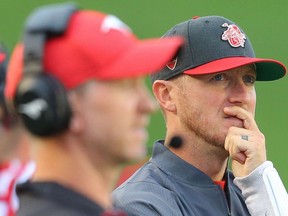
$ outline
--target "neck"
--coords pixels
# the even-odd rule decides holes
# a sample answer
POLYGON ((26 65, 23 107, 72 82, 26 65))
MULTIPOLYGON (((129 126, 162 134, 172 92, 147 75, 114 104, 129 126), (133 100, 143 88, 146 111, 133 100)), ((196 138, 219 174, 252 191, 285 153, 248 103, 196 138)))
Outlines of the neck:
POLYGON ((219 181, 223 179, 227 166, 228 157, 228 153, 223 149, 219 147, 216 147, 212 145, 194 137, 190 138, 183 134, 182 136, 178 133, 183 140, 183 143, 180 148, 169 147, 166 142, 169 142, 173 136, 167 136, 165 140, 166 140, 165 145, 175 154, 181 158, 188 163, 200 170, 207 175, 214 181, 219 181))
POLYGON ((37 168, 32 180, 37 181, 54 181, 75 191, 80 193, 105 208, 109 208, 112 206, 110 198, 110 194, 113 189, 116 175, 117 177, 118 169, 113 166, 103 166, 100 164, 93 163, 80 146, 84 144, 79 143, 74 140, 69 140, 64 137, 58 137, 56 138, 42 140, 36 144, 36 158, 37 168))

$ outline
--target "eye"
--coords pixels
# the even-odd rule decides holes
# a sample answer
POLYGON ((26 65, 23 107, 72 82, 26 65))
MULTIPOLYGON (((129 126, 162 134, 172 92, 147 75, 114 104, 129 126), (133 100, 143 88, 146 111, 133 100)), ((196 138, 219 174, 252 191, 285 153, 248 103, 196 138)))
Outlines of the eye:
POLYGON ((243 80, 245 83, 254 84, 256 79, 257 78, 253 75, 245 75, 243 78, 243 80))
POLYGON ((214 75, 212 79, 216 81, 221 81, 226 80, 226 75, 221 73, 218 74, 215 75, 215 77, 214 75))

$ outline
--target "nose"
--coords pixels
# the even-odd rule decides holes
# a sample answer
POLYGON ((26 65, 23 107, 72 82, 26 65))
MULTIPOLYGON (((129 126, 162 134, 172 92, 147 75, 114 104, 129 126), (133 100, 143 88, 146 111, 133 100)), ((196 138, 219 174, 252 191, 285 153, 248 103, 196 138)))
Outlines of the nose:
POLYGON ((146 86, 142 86, 141 91, 140 89, 139 106, 139 111, 143 113, 147 113, 149 114, 156 111, 157 109, 157 105, 156 101, 152 96, 152 94, 151 94, 146 86))
POLYGON ((229 102, 235 105, 242 106, 247 106, 251 101, 255 99, 255 91, 254 87, 246 85, 242 80, 234 83, 230 86, 229 97, 229 102))

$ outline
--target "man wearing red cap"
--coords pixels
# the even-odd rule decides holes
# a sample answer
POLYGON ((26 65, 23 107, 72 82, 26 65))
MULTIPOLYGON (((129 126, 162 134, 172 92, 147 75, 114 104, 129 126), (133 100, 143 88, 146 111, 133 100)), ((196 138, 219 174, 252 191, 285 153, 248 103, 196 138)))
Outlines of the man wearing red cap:
POLYGON ((155 108, 154 103, 146 88, 143 76, 163 68, 174 56, 183 42, 182 38, 139 40, 124 23, 114 16, 94 11, 80 10, 72 4, 58 4, 37 8, 28 18, 24 29, 23 42, 17 45, 12 55, 8 70, 5 92, 7 99, 12 101, 24 124, 29 133, 37 168, 31 180, 21 185, 17 189, 20 202, 19 216, 46 215, 72 216, 77 215, 125 215, 121 213, 115 213, 110 199, 110 193, 114 186, 121 165, 132 160, 137 160, 146 156, 146 148, 145 144, 147 137, 146 127, 149 122, 149 115, 155 108), (103 210, 112 210, 108 212, 103 210))
POLYGON ((266 159, 265 138, 259 129, 254 119, 256 104, 255 81, 268 81, 282 78, 286 72, 285 66, 276 60, 256 58, 252 47, 246 34, 237 24, 223 17, 217 16, 207 16, 194 18, 178 24, 168 31, 164 38, 179 35, 184 37, 186 42, 173 61, 167 64, 165 68, 151 76, 154 94, 160 106, 166 122, 167 130, 165 140, 155 141, 152 158, 137 173, 113 192, 113 197, 117 206, 126 209, 129 215, 196 216, 217 216, 230 215, 237 216, 252 215, 256 216, 273 215, 288 215, 287 205, 288 201, 287 193, 279 176, 272 163, 266 159), (227 169, 230 160, 232 170, 227 169))

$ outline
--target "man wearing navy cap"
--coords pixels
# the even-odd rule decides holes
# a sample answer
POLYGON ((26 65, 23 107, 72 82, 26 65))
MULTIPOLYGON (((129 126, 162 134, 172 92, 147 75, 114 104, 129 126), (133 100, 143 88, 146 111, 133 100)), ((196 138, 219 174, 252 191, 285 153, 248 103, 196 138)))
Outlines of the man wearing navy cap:
POLYGON ((152 158, 137 173, 113 192, 113 197, 116 205, 126 210, 130 215, 195 216, 216 216, 231 215, 235 216, 252 215, 288 215, 287 205, 288 201, 287 194, 279 176, 272 163, 266 159, 265 138, 259 129, 254 119, 256 103, 255 81, 267 81, 280 79, 286 74, 286 67, 277 60, 256 58, 251 44, 246 34, 237 24, 223 17, 217 16, 196 17, 176 25, 165 34, 165 38, 178 35, 184 36, 186 42, 177 55, 164 69, 152 75, 153 91, 162 111, 166 124, 167 130, 165 140, 155 141, 152 158), (231 159, 231 172, 226 166, 231 159))

